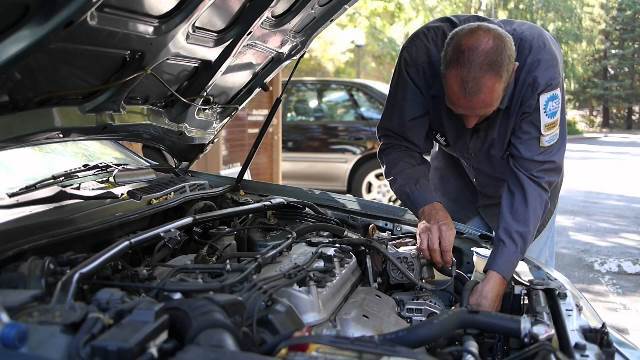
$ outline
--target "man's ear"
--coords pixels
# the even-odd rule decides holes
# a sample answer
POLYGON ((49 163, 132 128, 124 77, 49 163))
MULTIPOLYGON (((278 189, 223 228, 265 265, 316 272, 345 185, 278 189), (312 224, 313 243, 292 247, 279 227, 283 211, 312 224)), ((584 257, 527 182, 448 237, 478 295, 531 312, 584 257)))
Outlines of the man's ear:
POLYGON ((505 84, 505 90, 507 86, 508 87, 510 82, 512 82, 515 77, 516 71, 519 65, 519 63, 518 62, 514 62, 513 68, 510 76, 509 79, 505 84))

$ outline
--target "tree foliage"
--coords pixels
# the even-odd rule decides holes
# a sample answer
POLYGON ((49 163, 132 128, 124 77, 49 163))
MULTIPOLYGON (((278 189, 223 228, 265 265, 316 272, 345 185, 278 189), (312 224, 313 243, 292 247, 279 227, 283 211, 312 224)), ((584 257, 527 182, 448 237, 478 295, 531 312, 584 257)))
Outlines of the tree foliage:
POLYGON ((637 120, 637 111, 633 111, 640 105, 639 67, 640 63, 640 30, 637 25, 640 20, 640 3, 636 0, 603 1, 594 12, 595 16, 596 34, 592 37, 594 41, 584 54, 585 60, 583 64, 584 70, 579 86, 580 94, 576 105, 593 109, 600 108, 603 128, 616 127, 624 127, 631 130, 637 120))
POLYGON ((599 112, 605 119, 603 126, 620 125, 630 128, 637 117, 633 109, 640 105, 640 25, 640 1, 635 0, 396 0, 360 0, 344 15, 315 40, 298 71, 297 76, 314 76, 355 77, 359 67, 361 77, 386 82, 390 80, 398 53, 405 40, 418 28, 433 19, 451 14, 472 13, 495 18, 508 18, 525 20, 538 24, 548 30, 561 43, 565 61, 565 84, 569 105, 574 108, 589 109, 591 113, 599 112), (364 43, 359 51, 355 45, 364 43))

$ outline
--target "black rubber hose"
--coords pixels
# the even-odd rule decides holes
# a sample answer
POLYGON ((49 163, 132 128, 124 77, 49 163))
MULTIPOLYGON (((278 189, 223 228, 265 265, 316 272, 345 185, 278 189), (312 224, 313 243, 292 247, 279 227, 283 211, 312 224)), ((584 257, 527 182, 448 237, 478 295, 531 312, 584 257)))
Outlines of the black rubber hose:
POLYGON ((469 298, 473 289, 480 283, 476 280, 469 280, 465 285, 462 291, 460 302, 461 307, 467 307, 469 304, 469 298))
POLYGON ((294 230, 298 238, 310 233, 322 231, 323 232, 328 232, 332 234, 343 238, 346 234, 347 230, 344 228, 336 225, 324 223, 316 223, 314 224, 307 224, 300 226, 294 230))
MULTIPOLYGON (((454 277, 453 272, 455 271, 455 267, 454 266, 450 267, 443 266, 439 267, 436 267, 434 263, 434 269, 438 271, 440 273, 444 275, 449 278, 454 277)), ((456 261, 455 258, 452 258, 452 265, 456 265, 453 263, 456 261)))
POLYGON ((182 299, 166 303, 164 310, 169 316, 171 320, 171 327, 170 332, 180 340, 184 344, 191 344, 203 331, 213 328, 218 328, 228 332, 238 342, 241 337, 239 329, 233 324, 225 311, 206 297, 182 299))
POLYGON ((264 232, 260 228, 256 227, 251 229, 246 230, 246 240, 247 238, 246 247, 247 251, 254 252, 257 248, 257 244, 265 241, 266 240, 264 232))
POLYGON ((214 211, 218 210, 218 208, 213 202, 209 201, 199 201, 189 208, 186 214, 191 216, 192 215, 198 214, 206 212, 214 211))
POLYGON ((88 317, 82 324, 80 328, 71 342, 69 355, 71 359, 75 360, 88 359, 89 357, 89 349, 86 345, 99 334, 106 326, 102 318, 96 316, 88 317))
POLYGON ((480 312, 472 311, 462 308, 439 314, 435 317, 426 320, 416 325, 403 329, 377 336, 371 337, 379 342, 388 343, 414 348, 425 346, 451 334, 458 330, 463 330, 472 329, 489 333, 494 333, 508 336, 518 338, 522 337, 521 328, 521 317, 493 312, 480 312))
POLYGON ((307 208, 316 214, 319 215, 326 217, 337 222, 337 219, 335 219, 327 215, 326 212, 321 209, 316 205, 310 202, 301 200, 292 200, 294 201, 290 201, 290 203, 305 207, 307 208))
POLYGON ((459 270, 456 270, 456 276, 454 279, 454 292, 457 296, 463 292, 464 287, 470 280, 464 273, 459 270))
POLYGON ((168 256, 172 253, 173 249, 169 247, 163 247, 161 246, 165 244, 163 242, 159 242, 158 245, 154 251, 152 255, 151 262, 151 264, 156 264, 168 256))
POLYGON ((255 258, 261 255, 263 253, 259 252, 231 252, 227 253, 223 253, 220 257, 218 261, 223 264, 227 259, 246 258, 255 258))

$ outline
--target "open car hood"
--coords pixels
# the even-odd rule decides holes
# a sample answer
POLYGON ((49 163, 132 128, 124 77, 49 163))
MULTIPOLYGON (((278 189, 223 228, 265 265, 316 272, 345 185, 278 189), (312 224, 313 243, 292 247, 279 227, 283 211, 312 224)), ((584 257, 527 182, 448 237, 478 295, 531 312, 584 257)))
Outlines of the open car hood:
POLYGON ((103 0, 53 0, 49 1, 11 0, 1 2, 0 40, 0 149, 78 138, 109 139, 135 141, 162 148, 180 161, 193 162, 215 138, 233 115, 276 74, 289 62, 302 54, 313 38, 357 0, 103 0))

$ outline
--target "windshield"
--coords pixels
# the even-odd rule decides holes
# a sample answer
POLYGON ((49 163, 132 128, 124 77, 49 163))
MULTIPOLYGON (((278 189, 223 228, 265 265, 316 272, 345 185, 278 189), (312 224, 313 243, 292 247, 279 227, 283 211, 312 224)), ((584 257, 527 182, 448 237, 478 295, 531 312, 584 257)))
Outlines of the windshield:
POLYGON ((15 191, 25 185, 41 179, 58 172, 88 164, 93 164, 101 162, 116 163, 124 163, 136 166, 145 166, 149 164, 119 143, 106 140, 95 141, 72 141, 33 146, 0 151, 0 195, 15 191))

